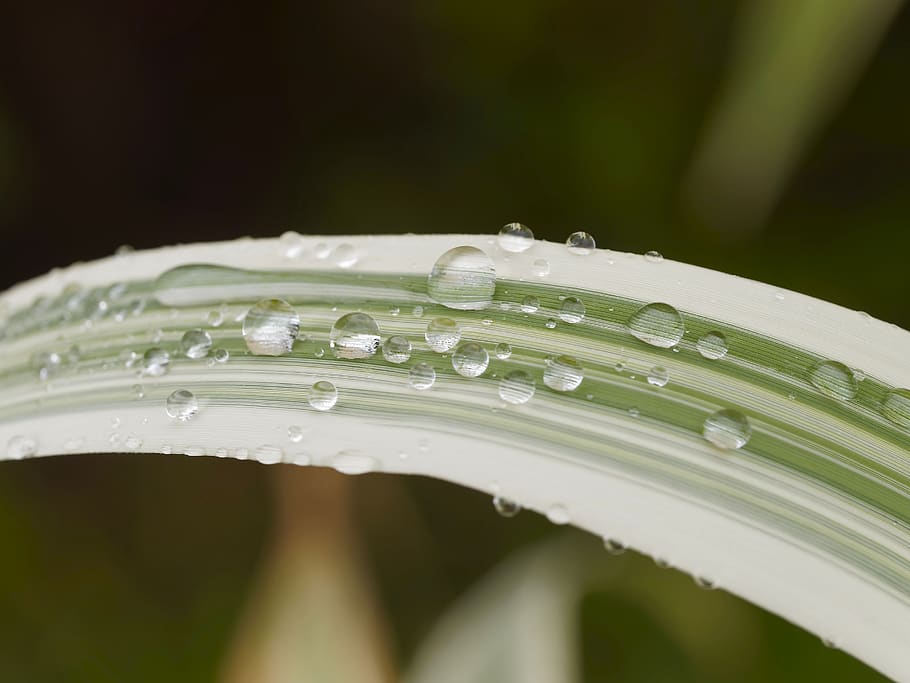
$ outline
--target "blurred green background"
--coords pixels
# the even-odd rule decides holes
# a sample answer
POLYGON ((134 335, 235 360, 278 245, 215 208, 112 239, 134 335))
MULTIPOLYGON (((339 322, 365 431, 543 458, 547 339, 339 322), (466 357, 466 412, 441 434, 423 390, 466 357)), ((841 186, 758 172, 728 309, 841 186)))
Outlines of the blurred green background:
MULTIPOLYGON (((4 287, 67 263, 106 256, 125 243, 139 248, 244 235, 273 236, 291 228, 303 233, 493 232, 514 219, 555 241, 580 228, 595 234, 601 247, 640 252, 656 248, 666 256, 795 289, 910 327, 906 255, 910 246, 910 102, 905 81, 910 58, 910 16, 899 0, 658 0, 642 3, 535 0, 474 3, 461 0, 222 3, 200 1, 111 3, 8 3, 0 11, 0 228, 4 242, 4 287)), ((587 535, 554 527, 531 513, 501 520, 483 495, 433 481, 372 475, 359 478, 250 463, 133 455, 69 457, 0 466, 0 679, 7 681, 230 681, 284 679, 391 681, 409 668, 432 626, 502 561, 566 534, 572 546, 608 560, 602 579, 591 584, 571 618, 579 681, 869 681, 879 675, 784 622, 719 591, 702 591, 687 577, 634 554, 611 558, 587 535), (273 619, 275 603, 308 616, 304 625, 273 619), (350 677, 359 660, 374 678, 350 677)))

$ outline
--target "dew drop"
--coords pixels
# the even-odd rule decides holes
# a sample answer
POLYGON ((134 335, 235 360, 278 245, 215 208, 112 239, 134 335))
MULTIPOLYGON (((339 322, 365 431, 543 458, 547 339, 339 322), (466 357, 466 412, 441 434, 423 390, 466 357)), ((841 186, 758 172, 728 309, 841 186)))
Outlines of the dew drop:
POLYGON ((545 323, 545 327, 548 329, 555 329, 555 328, 557 324, 555 319, 551 318, 549 318, 545 323))
POLYGON ((453 368, 457 373, 465 377, 476 377, 482 375, 487 369, 489 362, 489 355, 485 348, 476 342, 466 342, 461 344, 455 349, 451 360, 453 368))
POLYGON ((330 332, 329 341, 330 347, 337 358, 348 359, 360 359, 372 357, 380 347, 380 333, 379 326, 373 318, 365 313, 355 312, 340 317, 334 324, 330 332))
POLYGON ((253 459, 263 464, 276 464, 282 461, 284 453, 282 447, 266 444, 258 447, 254 450, 253 459))
POLYGON ((499 395, 502 400, 513 405, 518 405, 526 403, 532 398, 535 392, 535 382, 529 373, 522 370, 513 370, 508 373, 500 380, 499 387, 499 395))
POLYGON ((557 357, 548 359, 543 375, 544 384, 557 391, 565 392, 574 390, 581 384, 583 377, 583 367, 573 356, 561 355, 557 357))
POLYGON ((298 258, 303 254, 305 241, 303 237, 298 233, 294 231, 286 231, 280 236, 279 240, 285 257, 289 259, 294 259, 298 258))
POLYGON ((514 222, 503 226, 499 232, 497 239, 499 246, 505 251, 516 253, 523 252, 529 249, 534 244, 534 236, 532 231, 526 226, 520 223, 514 222))
POLYGON ((289 440, 294 443, 298 443, 302 441, 304 434, 303 428, 298 425, 289 426, 287 432, 289 440))
POLYGON ((359 257, 356 249, 352 244, 344 243, 337 246, 332 253, 334 263, 341 268, 352 268, 357 262, 359 257))
POLYGON ((675 307, 665 303, 652 303, 641 307, 628 319, 627 328, 631 335, 644 342, 657 347, 670 348, 679 343, 683 336, 685 329, 682 317, 675 307))
POLYGON ((569 523, 570 517, 567 509, 562 504, 554 504, 547 509, 546 514, 548 520, 553 524, 562 525, 569 523))
POLYGON ((364 454, 352 451, 342 451, 333 457, 330 463, 333 468, 340 473, 348 475, 359 475, 371 472, 377 468, 377 461, 373 458, 364 454))
POLYGON ((247 346, 252 354, 257 355, 279 356, 291 351, 298 334, 300 321, 299 316, 293 307, 282 299, 263 299, 250 308, 243 320, 242 335, 247 346))
POLYGON ((145 375, 156 377, 165 374, 168 370, 170 359, 169 353, 160 347, 152 347, 145 352, 143 356, 142 368, 145 375))
POLYGON ((668 370, 661 366, 654 366, 648 371, 647 380, 650 385, 661 387, 665 386, 669 381, 670 376, 668 370))
POLYGON ((625 544, 618 540, 610 538, 604 538, 604 546, 607 552, 612 555, 620 555, 626 552, 627 548, 625 544))
POLYGON ((751 437, 752 429, 747 417, 737 410, 731 409, 722 409, 713 413, 704 420, 702 433, 705 439, 718 448, 731 450, 743 447, 751 437))
POLYGON ((493 499, 493 504, 494 508, 499 515, 506 518, 511 518, 516 516, 521 510, 521 505, 512 499, 496 495, 493 499))
POLYGON ((906 428, 910 428, 910 390, 906 389, 896 389, 889 392, 885 397, 882 403, 882 412, 885 417, 895 423, 906 428))
POLYGON ((405 336, 396 335, 387 339, 383 344, 382 349, 384 359, 390 363, 399 364, 406 362, 411 358, 412 346, 409 340, 405 336))
POLYGON ((7 457, 10 459, 18 460, 34 456, 37 452, 37 444, 36 440, 30 437, 20 435, 16 435, 9 439, 7 446, 7 457))
POLYGON ((426 390, 431 388, 435 382, 436 377, 436 373, 433 367, 424 361, 416 364, 410 369, 408 381, 411 387, 418 390, 426 390))
POLYGON ((138 450, 143 445, 143 440, 138 435, 130 433, 126 438, 124 442, 125 447, 131 450, 138 450))
POLYGON ((226 363, 229 359, 230 355, 227 349, 221 348, 217 348, 213 353, 213 359, 218 363, 226 363))
POLYGON ((645 253, 644 256, 645 260, 653 263, 657 263, 663 261, 663 257, 661 253, 657 251, 652 250, 645 253))
POLYGON ((193 418, 197 414, 199 407, 197 399, 192 392, 184 389, 178 389, 171 393, 166 400, 166 411, 169 417, 177 419, 181 421, 187 421, 193 418))
POLYGON ((849 400, 855 397, 858 389, 858 385, 853 372, 844 364, 834 361, 822 361, 811 370, 809 378, 812 384, 825 395, 840 400, 849 400))
POLYGON ((586 310, 583 302, 579 299, 575 297, 566 297, 563 301, 557 316, 562 320, 569 323, 579 323, 584 319, 586 310))
POLYGON ((696 343, 696 348, 700 355, 707 359, 715 360, 723 358, 727 354, 728 350, 726 337, 722 333, 715 331, 711 331, 700 337, 696 343))
POLYGON ((693 576, 693 578, 696 585, 700 588, 704 590, 713 590, 717 587, 715 582, 711 579, 705 576, 699 575, 693 576))
POLYGON ((219 327, 224 321, 224 313, 220 310, 212 310, 207 314, 205 319, 207 324, 213 327, 219 327))
POLYGON ((310 406, 319 411, 326 411, 330 410, 336 405, 338 398, 338 393, 334 384, 325 380, 321 380, 314 383, 310 389, 308 401, 310 406))
POLYGON ((461 330, 455 321, 449 318, 441 317, 432 320, 428 323, 425 334, 425 339, 432 350, 438 353, 443 353, 448 351, 455 347, 460 340, 461 334, 461 330))
POLYGON ((412 315, 417 318, 421 318, 424 314, 424 310, 423 306, 419 305, 415 305, 412 310, 412 315))
POLYGON ((586 232, 580 231, 573 233, 567 238, 566 245, 570 253, 578 255, 587 255, 593 252, 596 246, 593 236, 586 232))
POLYGON ((512 353, 512 347, 508 343, 502 342, 497 344, 494 350, 496 357, 501 360, 506 360, 511 357, 512 353))
POLYGON ((533 313, 537 311, 540 307, 539 300, 536 296, 528 295, 522 301, 520 306, 522 311, 526 313, 533 313))
POLYGON ((550 272, 550 265, 548 260, 542 258, 538 258, 532 263, 531 270, 534 275, 538 277, 546 277, 550 272))
POLYGON ((185 332, 180 341, 180 348, 182 353, 187 357, 191 359, 200 359, 208 355, 212 345, 212 337, 207 331, 200 329, 192 329, 185 332))
POLYGON ((495 290, 496 278, 493 262, 481 249, 469 246, 460 246, 445 252, 435 263, 428 277, 428 294, 435 301, 449 308, 464 310, 480 310, 490 305, 495 290))

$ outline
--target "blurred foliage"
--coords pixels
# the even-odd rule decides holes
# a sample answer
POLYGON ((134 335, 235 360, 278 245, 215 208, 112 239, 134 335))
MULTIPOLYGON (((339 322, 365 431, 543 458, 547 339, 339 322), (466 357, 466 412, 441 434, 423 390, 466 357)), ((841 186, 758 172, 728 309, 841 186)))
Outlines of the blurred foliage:
MULTIPOLYGON (((807 292, 910 327, 907 280, 910 150, 906 66, 910 57, 910 17, 889 0, 861 3, 662 0, 642 4, 570 0, 305 3, 277 0, 255 6, 142 0, 130 3, 7 3, 0 11, 0 226, 5 248, 4 286, 70 262, 102 257, 126 242, 137 247, 283 232, 491 232, 518 219, 549 240, 586 228, 604 247, 663 255, 807 292), (687 200, 686 182, 734 79, 770 73, 774 82, 734 90, 755 98, 759 123, 774 120, 763 112, 822 110, 791 142, 793 151, 765 210, 736 205, 724 215, 750 229, 720 230, 687 200), (832 18, 837 44, 826 43, 811 12, 828 5, 876 12, 866 25, 832 18), (756 17, 794 8, 806 10, 785 35, 743 28, 756 17), (803 81, 809 93, 779 79, 822 72, 831 82, 803 81), (857 59, 843 61, 842 40, 862 40, 857 59), (813 27, 814 72, 808 61, 807 26, 813 27), (742 47, 743 35, 766 42, 742 47)), ((0 473, 0 671, 3 681, 196 681, 216 678, 235 634, 270 533, 270 481, 255 463, 134 456, 90 456, 4 464, 0 473)), ((585 680, 879 680, 873 672, 778 619, 720 592, 701 592, 685 577, 631 554, 615 560, 610 581, 585 597, 578 613, 585 680)), ((438 618, 503 558, 553 535, 551 524, 527 512, 512 521, 496 518, 484 496, 437 482, 368 475, 353 484, 356 524, 394 639, 393 652, 404 668, 438 618)), ((708 182, 700 197, 729 192, 708 182)), ((721 152, 738 150, 735 128, 721 152)))

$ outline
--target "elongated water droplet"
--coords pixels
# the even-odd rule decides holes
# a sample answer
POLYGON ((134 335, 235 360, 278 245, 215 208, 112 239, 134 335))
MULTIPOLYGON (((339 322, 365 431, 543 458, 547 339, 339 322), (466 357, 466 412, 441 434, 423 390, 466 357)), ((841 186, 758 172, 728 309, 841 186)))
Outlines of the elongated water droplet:
POLYGON ((884 399, 882 405, 882 412, 885 417, 895 423, 906 428, 910 428, 910 390, 906 389, 895 389, 887 394, 884 399))
POLYGON ((538 298, 531 295, 527 295, 522 301, 521 306, 521 310, 526 313, 533 313, 537 311, 540 306, 538 298))
POLYGON ((432 350, 438 353, 443 353, 448 351, 455 347, 460 340, 461 334, 461 330, 455 321, 449 318, 442 317, 433 319, 428 323, 425 335, 425 339, 432 350))
POLYGON ((321 411, 326 411, 330 410, 336 405, 338 398, 338 392, 334 384, 325 380, 314 382, 310 390, 308 400, 310 406, 315 409, 321 411))
POLYGON ((811 370, 809 378, 812 384, 825 395, 840 400, 849 400, 855 397, 858 387, 854 373, 844 364, 834 361, 822 361, 811 370))
POLYGON ((373 458, 364 454, 353 451, 344 451, 334 456, 331 461, 331 466, 337 471, 343 474, 352 475, 358 475, 370 472, 377 468, 377 461, 373 458))
POLYGON ((521 505, 514 500, 500 496, 494 496, 493 501, 494 508, 499 515, 506 518, 511 518, 517 515, 521 510, 521 505))
POLYGON ((662 253, 652 250, 645 253, 644 256, 645 260, 653 263, 657 263, 663 261, 662 253))
POLYGON ((285 301, 280 299, 263 299, 250 308, 243 320, 242 335, 249 350, 254 355, 278 356, 290 352, 299 332, 300 319, 295 309, 285 301))
POLYGON ((580 231, 572 233, 567 239, 566 245, 570 253, 578 255, 587 255, 593 252, 596 246, 595 239, 587 232, 580 231))
POLYGON ((661 387, 665 386, 669 380, 669 373, 666 368, 659 366, 654 366, 649 371, 647 377, 648 383, 654 386, 661 387))
POLYGON ((459 345, 454 352, 452 356, 452 365, 454 370, 459 374, 465 377, 477 377, 485 372, 489 363, 489 354, 480 344, 473 342, 467 342, 459 345))
POLYGON ((166 411, 169 417, 183 421, 187 421, 193 418, 197 414, 199 407, 197 399, 192 392, 184 389, 178 389, 171 393, 166 400, 166 411))
POLYGON ((546 514, 548 520, 553 524, 562 525, 569 523, 570 519, 570 516, 567 509, 562 504, 554 504, 547 509, 546 514))
POLYGON ((468 246, 460 246, 447 251, 436 261, 428 278, 428 294, 434 301, 450 308, 462 310, 479 310, 488 307, 495 291, 496 277, 493 261, 479 248, 468 246))
POLYGON ((508 403, 516 405, 523 404, 529 401, 533 396, 535 392, 535 382, 529 373, 522 370, 513 370, 508 373, 500 380, 499 389, 499 395, 502 400, 508 403))
POLYGON ((211 336, 208 332, 201 329, 193 329, 185 332, 181 339, 180 346, 181 351, 187 357, 191 359, 199 359, 204 357, 208 354, 213 342, 211 336))
POLYGON ((37 441, 30 437, 20 435, 16 435, 9 440, 7 446, 7 458, 17 460, 32 457, 37 453, 37 441))
POLYGON ((727 354, 728 350, 726 337, 722 333, 715 331, 711 331, 699 338, 696 344, 696 348, 700 355, 707 359, 715 360, 723 358, 727 354))
POLYGON ((330 347, 337 358, 348 359, 360 359, 374 356, 380 345, 380 330, 378 325, 372 317, 364 313, 356 312, 341 316, 332 327, 329 338, 330 347))
POLYGON ((436 376, 435 370, 432 366, 425 362, 416 363, 410 370, 408 380, 411 387, 418 390, 426 390, 431 388, 435 382, 436 376))
POLYGON ((253 453, 253 459, 263 464, 276 464, 282 462, 284 453, 282 448, 276 445, 264 444, 256 448, 253 453))
POLYGON ((548 360, 543 376, 544 384, 557 391, 565 392, 574 390, 582 383, 584 371, 581 364, 573 356, 562 355, 548 360))
POLYGON ((693 578, 696 585, 700 588, 704 590, 712 590, 716 589, 716 585, 714 581, 706 576, 700 575, 695 575, 693 578))
POLYGON ((494 351, 497 358, 501 360, 505 360, 511 357, 512 353, 512 347, 508 343, 502 342, 497 344, 494 351))
POLYGON ((406 362, 411 358, 412 346, 409 340, 403 336, 396 335, 387 339, 383 344, 383 356, 385 360, 392 363, 399 364, 406 362))
POLYGON ((703 436, 716 447, 724 449, 738 449, 743 447, 751 437, 752 429, 747 417, 739 411, 732 409, 721 409, 707 417, 703 425, 703 436))
POLYGON ((561 320, 570 323, 579 323, 584 319, 586 310, 583 302, 579 299, 575 297, 567 297, 562 303, 558 315, 561 320))
POLYGON ((145 352, 143 356, 143 373, 149 376, 160 376, 166 373, 168 369, 170 361, 170 356, 168 352, 161 348, 157 347, 152 347, 145 352))
POLYGON ((534 236, 532 231, 526 226, 520 223, 515 222, 507 224, 501 228, 497 240, 500 247, 505 251, 516 253, 523 252, 529 249, 534 244, 534 236))
POLYGON ((652 303, 639 308, 629 319, 626 325, 631 335, 640 340, 654 346, 664 348, 670 348, 679 343, 685 331, 683 320, 679 312, 671 305, 664 303, 652 303))

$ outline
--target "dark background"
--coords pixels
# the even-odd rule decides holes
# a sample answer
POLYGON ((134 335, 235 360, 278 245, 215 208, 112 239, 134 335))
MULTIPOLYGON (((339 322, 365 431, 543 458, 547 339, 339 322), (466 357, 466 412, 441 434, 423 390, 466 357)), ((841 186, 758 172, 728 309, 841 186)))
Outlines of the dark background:
MULTIPOLYGON (((736 69, 732 68, 753 3, 699 0, 635 3, 534 0, 492 3, 359 1, 342 3, 216 3, 188 2, 11 2, 0 8, 0 227, 4 248, 3 287, 69 263, 107 256, 122 244, 140 248, 183 242, 301 233, 495 232, 505 221, 520 220, 546 239, 562 240, 575 229, 589 230, 604 248, 642 252, 654 248, 671 258, 772 282, 910 326, 905 257, 910 247, 910 104, 906 84, 910 52, 910 13, 900 11, 856 60, 836 41, 826 76, 842 92, 800 127, 788 165, 779 169, 749 150, 766 144, 744 127, 743 184, 697 183, 694 169, 736 69), (758 201, 748 191, 755 168, 779 182, 770 199, 758 201)), ((272 475, 258 464, 176 458, 88 456, 3 465, 0 478, 0 676, 5 680, 211 680, 219 670, 270 531, 272 475)), ((483 496, 433 481, 395 481, 376 474, 353 482, 352 512, 377 591, 395 665, 404 667, 430 623, 466 588, 509 552, 555 532, 531 513, 500 521, 483 496), (419 532, 376 522, 394 501, 415 511, 419 532)), ((586 680, 874 680, 876 675, 816 639, 721 593, 696 593, 698 617, 706 643, 734 617, 744 624, 738 656, 697 657, 679 644, 660 619, 625 595, 621 577, 610 590, 589 596, 581 613, 586 680), (601 662, 597 644, 610 641, 623 656, 601 662)), ((688 604, 697 589, 682 575, 654 570, 646 558, 623 556, 625 577, 646 575, 671 603, 688 604)), ((759 127, 796 100, 784 81, 751 111, 759 127)), ((786 126, 786 115, 762 133, 770 139, 786 126)), ((767 55, 781 49, 772 30, 767 55)))

